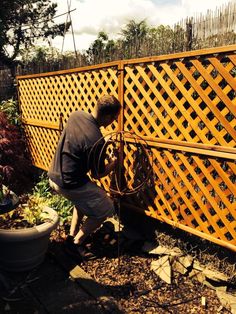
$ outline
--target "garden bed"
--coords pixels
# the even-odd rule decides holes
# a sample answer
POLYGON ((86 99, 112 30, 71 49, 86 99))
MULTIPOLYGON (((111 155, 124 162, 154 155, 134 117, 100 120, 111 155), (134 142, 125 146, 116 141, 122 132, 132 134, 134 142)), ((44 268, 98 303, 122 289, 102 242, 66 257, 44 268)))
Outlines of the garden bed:
MULTIPOLYGON (((231 308, 220 300, 215 289, 196 279, 189 277, 189 273, 183 274, 177 271, 172 272, 171 285, 160 278, 151 268, 152 263, 161 257, 157 255, 148 253, 143 251, 143 247, 146 240, 142 235, 131 229, 119 233, 112 230, 109 223, 98 230, 91 239, 93 251, 97 254, 97 259, 92 261, 83 262, 79 265, 86 273, 102 287, 106 290, 108 295, 113 299, 121 313, 144 313, 148 314, 165 313, 223 313, 221 314, 231 313, 231 308)), ((225 275, 229 275, 233 267, 232 254, 223 258, 214 255, 214 260, 212 253, 207 253, 206 247, 200 247, 198 243, 199 253, 197 256, 194 244, 188 253, 192 253, 194 259, 212 268, 217 264, 221 269, 224 264, 225 275), (223 264, 220 267, 220 260, 223 264)), ((189 242, 174 237, 174 235, 169 235, 165 232, 160 231, 157 237, 158 242, 171 248, 177 244, 181 249, 189 247, 189 242)), ((235 292, 235 278, 231 275, 231 290, 235 292)), ((106 313, 110 313, 109 307, 106 313)))
POLYGON ((149 313, 147 314, 163 313, 229 313, 225 308, 225 311, 216 295, 215 291, 195 281, 190 280, 186 277, 181 275, 175 275, 172 284, 170 285, 159 279, 154 272, 150 270, 150 264, 153 259, 142 256, 137 256, 123 255, 120 259, 120 267, 118 267, 118 259, 114 259, 104 258, 81 265, 97 282, 105 286, 109 293, 116 301, 123 313, 149 313), (206 301, 206 307, 201 303, 204 297, 206 301), (221 307, 222 311, 218 312, 221 307))

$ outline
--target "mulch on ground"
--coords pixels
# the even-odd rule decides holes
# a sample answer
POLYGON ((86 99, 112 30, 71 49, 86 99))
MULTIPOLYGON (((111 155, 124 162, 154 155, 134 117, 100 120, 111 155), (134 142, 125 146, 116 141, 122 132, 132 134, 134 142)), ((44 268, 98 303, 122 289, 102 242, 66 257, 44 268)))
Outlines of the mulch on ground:
MULTIPOLYGON (((142 236, 127 237, 121 232, 115 232, 109 223, 108 227, 105 225, 96 232, 90 240, 92 244, 92 250, 98 257, 94 260, 80 263, 80 267, 87 273, 107 291, 107 295, 111 296, 115 301, 120 312, 129 314, 136 313, 156 314, 169 313, 199 313, 197 314, 206 313, 213 314, 217 313, 226 314, 231 313, 229 309, 225 308, 221 303, 217 296, 215 291, 198 281, 176 272, 173 275, 171 285, 159 278, 151 268, 152 261, 156 260, 157 256, 150 255, 142 251, 142 246, 147 239, 142 236)), ((170 238, 166 235, 167 243, 170 238)), ((107 313, 111 313, 108 308, 107 313)))

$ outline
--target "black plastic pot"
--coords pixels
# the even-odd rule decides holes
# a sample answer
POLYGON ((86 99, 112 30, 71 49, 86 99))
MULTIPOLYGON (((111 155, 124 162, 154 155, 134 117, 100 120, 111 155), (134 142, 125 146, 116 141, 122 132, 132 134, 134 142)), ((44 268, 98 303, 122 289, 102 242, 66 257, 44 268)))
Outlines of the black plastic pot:
POLYGON ((6 198, 8 199, 4 199, 1 203, 0 201, 0 214, 3 214, 8 212, 12 210, 12 208, 13 210, 15 205, 13 203, 12 199, 6 198))
POLYGON ((0 215, 8 212, 14 209, 18 204, 19 200, 17 196, 14 192, 10 191, 10 194, 0 202, 0 215))

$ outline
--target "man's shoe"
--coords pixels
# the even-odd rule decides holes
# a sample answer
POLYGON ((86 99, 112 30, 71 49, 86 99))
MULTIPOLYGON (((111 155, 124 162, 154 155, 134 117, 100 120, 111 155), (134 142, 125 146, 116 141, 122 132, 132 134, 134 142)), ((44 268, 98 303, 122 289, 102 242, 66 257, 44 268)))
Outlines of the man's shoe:
POLYGON ((96 255, 95 255, 89 250, 87 246, 82 244, 82 245, 75 244, 73 241, 75 239, 71 236, 68 236, 66 240, 65 239, 65 244, 64 249, 65 247, 65 252, 77 260, 78 262, 92 260, 96 259, 96 255))

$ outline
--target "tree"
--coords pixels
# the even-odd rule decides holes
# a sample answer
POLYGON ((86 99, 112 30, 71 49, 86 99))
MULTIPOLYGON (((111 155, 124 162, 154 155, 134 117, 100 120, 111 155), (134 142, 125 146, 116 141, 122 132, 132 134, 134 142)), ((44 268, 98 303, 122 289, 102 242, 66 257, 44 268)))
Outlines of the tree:
POLYGON ((21 62, 22 60, 21 74, 28 74, 39 73, 47 71, 53 71, 64 70, 70 68, 84 66, 88 64, 87 60, 86 55, 79 52, 77 52, 76 57, 74 52, 70 51, 62 53, 56 48, 51 46, 50 47, 40 46, 35 45, 29 49, 24 49, 21 53, 22 57, 21 62))
POLYGON ((91 44, 89 48, 86 52, 89 62, 94 64, 99 63, 110 61, 116 49, 114 40, 110 40, 105 32, 102 31, 98 33, 98 36, 96 40, 91 44))
POLYGON ((178 26, 173 29, 169 26, 159 25, 158 27, 154 28, 154 27, 149 29, 148 35, 148 39, 145 43, 149 50, 149 54, 156 55, 172 53, 178 51, 183 51, 185 42, 184 41, 184 37, 185 33, 183 29, 178 26))
POLYGON ((128 58, 133 57, 133 53, 135 57, 139 57, 140 53, 140 49, 142 44, 145 40, 147 36, 149 28, 145 20, 139 21, 141 22, 137 22, 134 20, 130 20, 126 27, 121 30, 121 34, 123 38, 124 46, 125 52, 126 50, 127 56, 128 58), (134 48, 134 52, 130 51, 129 53, 130 48, 134 48), (128 52, 127 50, 128 47, 128 52))
POLYGON ((19 62, 19 57, 21 49, 25 48, 26 49, 34 45, 35 41, 40 38, 44 40, 58 36, 62 36, 70 27, 70 23, 55 24, 53 20, 56 13, 57 4, 51 2, 51 0, 1 0, 0 19, 0 62, 9 68, 13 77, 15 76, 15 70, 16 66, 19 62))

